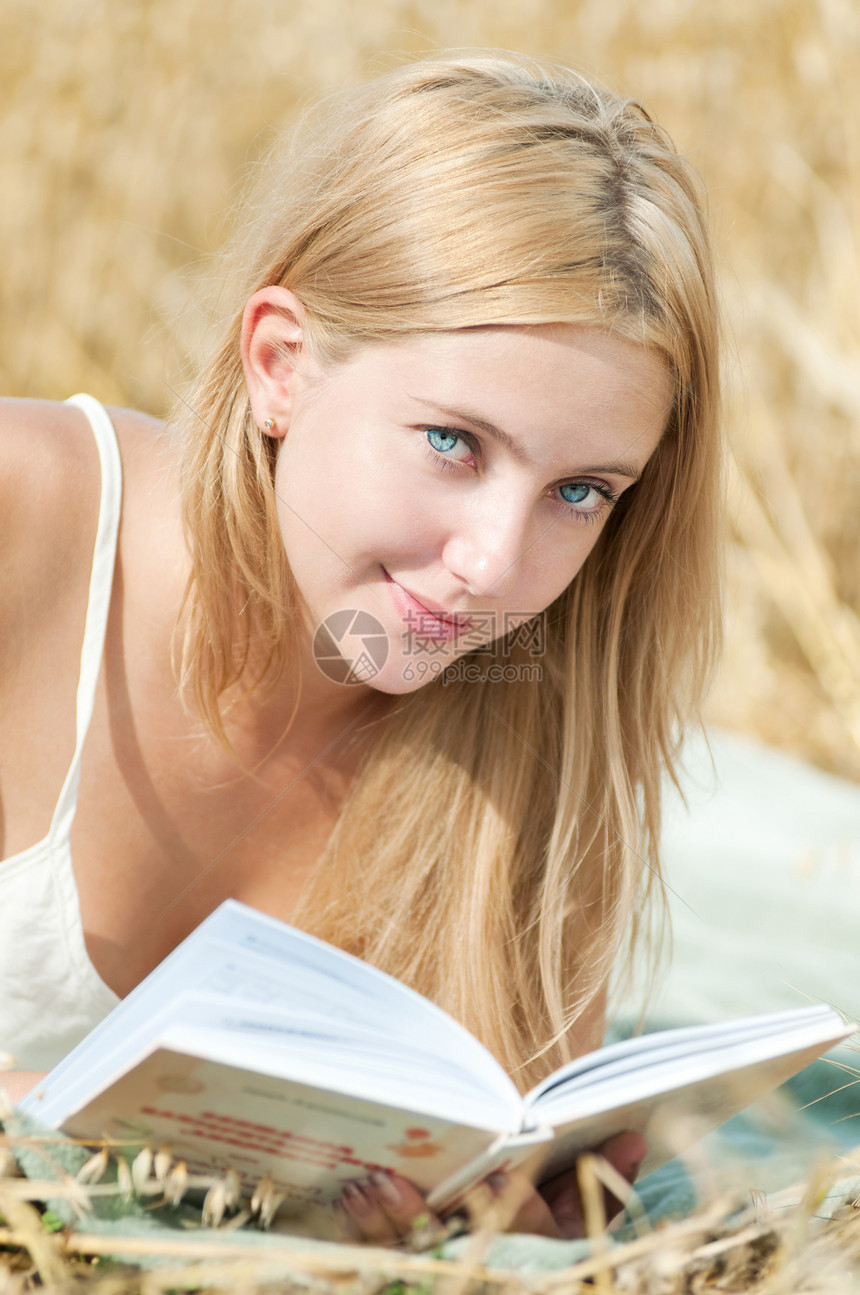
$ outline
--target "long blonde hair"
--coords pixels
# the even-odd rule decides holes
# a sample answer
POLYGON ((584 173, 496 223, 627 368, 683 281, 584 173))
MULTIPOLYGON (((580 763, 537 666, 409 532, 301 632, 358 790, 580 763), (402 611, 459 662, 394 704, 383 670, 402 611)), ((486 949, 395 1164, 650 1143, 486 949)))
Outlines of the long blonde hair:
POLYGON ((635 930, 657 884, 660 782, 711 670, 718 634, 718 370, 716 314, 708 237, 696 175, 642 108, 597 88, 565 68, 513 55, 442 56, 410 64, 329 102, 302 122, 282 162, 271 164, 242 221, 223 337, 190 398, 194 417, 184 416, 183 504, 193 563, 182 673, 210 730, 224 739, 221 698, 231 684, 265 689, 289 667, 298 617, 273 501, 274 443, 253 424, 238 351, 242 306, 255 289, 277 283, 293 290, 307 310, 309 347, 323 361, 340 362, 362 345, 432 330, 568 322, 599 326, 659 350, 674 376, 674 400, 665 432, 640 481, 626 493, 577 577, 546 614, 546 643, 539 677, 494 683, 488 665, 528 664, 528 647, 502 639, 477 659, 481 681, 442 678, 399 700, 386 717, 303 897, 296 922, 380 966, 435 999, 483 1040, 524 1086, 571 1055, 571 1030, 599 997, 630 929, 635 930))

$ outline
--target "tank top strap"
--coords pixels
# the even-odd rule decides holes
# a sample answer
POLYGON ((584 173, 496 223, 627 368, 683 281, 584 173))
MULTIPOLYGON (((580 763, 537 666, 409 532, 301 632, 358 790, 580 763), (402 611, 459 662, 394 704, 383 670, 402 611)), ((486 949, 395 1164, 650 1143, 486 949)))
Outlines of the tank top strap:
POLYGON ((89 421, 97 444, 101 469, 101 494, 96 537, 94 547, 76 701, 76 742, 74 754, 56 806, 49 835, 55 839, 67 839, 74 817, 80 780, 82 750, 92 715, 103 653, 112 589, 122 495, 122 467, 115 429, 104 407, 90 395, 78 394, 66 401, 80 409, 89 421))

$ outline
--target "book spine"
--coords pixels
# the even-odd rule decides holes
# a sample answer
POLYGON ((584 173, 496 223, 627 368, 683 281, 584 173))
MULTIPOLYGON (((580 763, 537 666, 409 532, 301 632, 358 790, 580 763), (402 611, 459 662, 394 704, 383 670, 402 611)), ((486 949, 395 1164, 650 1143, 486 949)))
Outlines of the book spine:
POLYGON ((439 1214, 457 1205, 468 1192, 490 1174, 515 1168, 530 1156, 536 1146, 552 1142, 555 1136, 552 1127, 540 1126, 515 1135, 503 1134, 485 1151, 432 1190, 427 1199, 428 1207, 439 1214))

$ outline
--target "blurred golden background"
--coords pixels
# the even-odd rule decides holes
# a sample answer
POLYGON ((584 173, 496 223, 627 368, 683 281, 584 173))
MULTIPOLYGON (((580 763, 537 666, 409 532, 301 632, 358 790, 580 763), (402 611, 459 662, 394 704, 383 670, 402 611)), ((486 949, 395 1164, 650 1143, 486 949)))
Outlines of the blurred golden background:
POLYGON ((276 130, 308 101, 349 81, 371 76, 409 55, 451 46, 493 45, 553 56, 644 102, 701 170, 710 190, 726 317, 726 420, 731 445, 728 628, 726 664, 710 705, 711 720, 763 739, 849 777, 860 778, 860 331, 860 3, 856 0, 516 0, 147 0, 4 0, 0 15, 0 225, 4 250, 0 311, 2 390, 10 395, 59 397, 87 389, 103 400, 164 413, 187 345, 201 326, 194 305, 208 254, 220 247, 231 202, 276 130))

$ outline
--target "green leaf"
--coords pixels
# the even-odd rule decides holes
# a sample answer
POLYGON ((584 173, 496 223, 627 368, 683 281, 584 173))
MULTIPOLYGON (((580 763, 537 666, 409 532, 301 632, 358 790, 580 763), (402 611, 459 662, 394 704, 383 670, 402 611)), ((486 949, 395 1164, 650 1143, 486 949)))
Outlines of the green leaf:
POLYGON ((63 1229, 66 1225, 65 1221, 50 1209, 46 1209, 42 1214, 41 1219, 43 1230, 48 1233, 54 1233, 63 1229))

